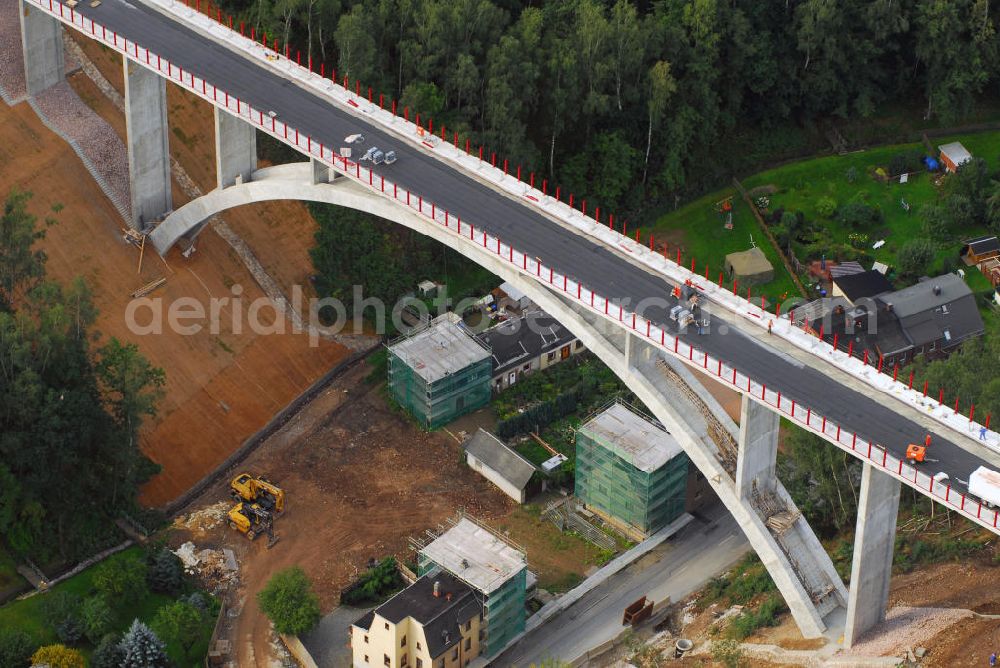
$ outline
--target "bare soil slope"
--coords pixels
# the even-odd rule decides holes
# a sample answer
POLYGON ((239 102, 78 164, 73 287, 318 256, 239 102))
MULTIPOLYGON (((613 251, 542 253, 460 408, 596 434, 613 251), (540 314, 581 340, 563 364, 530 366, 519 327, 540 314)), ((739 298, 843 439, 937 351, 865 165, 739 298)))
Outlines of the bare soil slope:
MULTIPOLYGON (((79 275, 87 279, 100 312, 97 326, 102 338, 114 336, 137 343, 148 358, 167 372, 167 392, 157 417, 145 424, 141 440, 144 451, 164 468, 146 487, 141 500, 155 506, 171 500, 205 475, 280 409, 347 353, 343 347, 326 341, 313 349, 305 335, 280 334, 260 337, 246 330, 234 335, 230 310, 223 309, 222 325, 217 335, 206 330, 189 337, 167 331, 159 335, 135 336, 126 326, 125 315, 132 291, 156 278, 165 277, 168 283, 149 296, 163 300, 164 308, 180 297, 193 297, 207 306, 209 298, 231 296, 231 286, 242 285, 244 304, 263 295, 232 249, 210 230, 200 236, 198 251, 190 260, 173 253, 164 263, 147 247, 140 275, 137 271, 138 251, 121 240, 122 219, 69 146, 41 123, 27 104, 0 107, 0 193, 15 186, 34 192, 31 209, 43 218, 57 202, 64 207, 42 244, 49 256, 48 275, 62 282, 79 275)), ((282 243, 267 244, 273 225, 255 209, 248 209, 233 227, 250 237, 256 235, 262 260, 270 256, 274 267, 282 266, 281 253, 287 253, 288 268, 281 282, 296 280, 295 272, 305 273, 314 223, 299 205, 272 204, 268 208, 268 219, 282 221, 282 243)), ((124 118, 82 72, 71 76, 71 85, 89 104, 123 136, 124 118)), ((200 138, 194 146, 214 148, 211 110, 202 117, 171 112, 171 123, 200 138)), ((183 194, 175 186, 175 204, 184 203, 183 194)), ((108 58, 108 76, 115 74, 108 58)), ((120 60, 116 69, 121 82, 120 60)))

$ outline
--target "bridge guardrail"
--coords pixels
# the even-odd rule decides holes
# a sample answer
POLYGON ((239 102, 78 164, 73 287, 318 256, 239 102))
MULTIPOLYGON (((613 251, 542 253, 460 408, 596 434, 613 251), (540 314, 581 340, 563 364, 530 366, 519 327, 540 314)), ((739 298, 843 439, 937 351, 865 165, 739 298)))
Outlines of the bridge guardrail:
MULTIPOLYGON (((358 81, 352 93, 347 77, 341 84, 333 70, 329 79, 314 71, 311 62, 306 66, 291 59, 286 47, 285 53, 249 38, 224 24, 220 11, 215 19, 200 11, 200 0, 195 0, 196 8, 176 0, 147 0, 176 17, 187 20, 194 28, 243 50, 270 68, 345 106, 350 113, 361 114, 418 148, 432 149, 439 158, 472 172, 477 177, 521 200, 523 204, 540 210, 608 245, 621 249, 651 269, 675 281, 702 280, 702 275, 696 272, 696 259, 691 257, 690 270, 683 264, 679 248, 674 259, 664 250, 662 256, 656 253, 651 234, 648 248, 640 241, 638 229, 634 239, 628 236, 626 224, 616 231, 613 216, 609 214, 607 227, 602 226, 599 206, 588 218, 586 200, 582 200, 580 210, 573 208, 573 194, 568 204, 562 201, 557 187, 555 198, 549 195, 546 181, 537 190, 533 172, 528 183, 521 181, 521 168, 517 166, 517 177, 508 173, 507 160, 499 169, 495 154, 486 162, 481 145, 478 158, 472 154, 468 138, 463 152, 459 146, 458 134, 453 132, 453 145, 448 143, 445 128, 441 127, 440 139, 431 132, 424 133, 417 114, 415 124, 397 115, 394 100, 391 112, 385 108, 383 95, 376 106, 371 87, 366 100, 358 81)), ((912 388, 912 378, 909 386, 882 372, 882 362, 870 364, 850 354, 837 354, 836 348, 794 326, 788 314, 781 314, 779 304, 774 315, 768 314, 764 300, 758 308, 752 301, 750 288, 745 299, 740 296, 735 280, 730 291, 723 284, 723 273, 719 272, 718 284, 709 281, 709 268, 706 264, 701 288, 737 316, 761 327, 765 320, 777 320, 773 333, 812 355, 817 356, 868 385, 925 414, 962 437, 968 437, 986 426, 986 439, 974 440, 975 447, 984 447, 1000 455, 1000 433, 989 430, 990 416, 986 416, 985 424, 974 422, 974 404, 967 423, 957 407, 952 410, 942 402, 937 403, 912 388)))
MULTIPOLYGON (((602 316, 617 322, 662 350, 683 360, 770 407, 814 433, 927 495, 984 527, 997 532, 1000 513, 971 497, 935 482, 933 478, 891 455, 882 446, 858 439, 856 432, 850 432, 820 414, 786 399, 783 405, 781 394, 692 346, 649 320, 613 302, 566 275, 557 273, 534 258, 467 222, 463 225, 461 218, 405 189, 351 160, 337 155, 334 150, 233 96, 143 47, 120 36, 56 0, 27 0, 62 21, 103 42, 128 58, 155 71, 197 95, 249 122, 252 126, 292 145, 297 149, 333 168, 362 186, 401 205, 443 227, 463 243, 481 247, 518 271, 531 276, 602 316)), ((742 307, 748 318, 771 317, 764 309, 755 307, 732 293, 703 279, 692 272, 687 275, 698 288, 734 306, 742 307)), ((787 318, 784 326, 795 329, 787 318)))
MULTIPOLYGON (((655 251, 651 234, 648 248, 641 242, 637 229, 634 239, 628 236, 626 224, 622 223, 621 230, 615 230, 614 216, 609 214, 607 228, 601 223, 600 208, 595 208, 593 218, 587 215, 586 199, 581 201, 580 210, 574 209, 572 193, 568 205, 561 200, 558 187, 555 197, 550 196, 545 179, 539 191, 532 172, 528 183, 522 182, 520 165, 516 177, 508 172, 506 159, 501 170, 494 154, 486 162, 481 145, 478 158, 472 154, 469 139, 465 143, 465 151, 460 150, 458 133, 453 133, 453 145, 448 143, 445 128, 441 127, 440 139, 431 132, 424 133, 417 114, 415 123, 397 116, 394 101, 391 112, 385 108, 383 95, 376 106, 371 87, 366 100, 358 81, 353 93, 346 78, 341 84, 333 71, 330 79, 314 72, 311 61, 306 67, 290 58, 286 47, 285 54, 247 37, 222 23, 221 11, 215 19, 200 11, 200 0, 195 0, 198 10, 178 0, 148 0, 153 4, 191 24, 215 39, 220 39, 257 57, 266 55, 261 65, 273 68, 280 74, 292 78, 343 105, 352 113, 364 115, 418 148, 432 149, 439 158, 470 171, 477 177, 521 200, 523 204, 540 210, 607 244, 621 249, 650 268, 676 281, 699 280, 695 258, 691 258, 690 270, 683 264, 679 248, 675 259, 664 250, 661 258, 655 251)), ((970 437, 986 426, 986 439, 975 440, 976 447, 985 447, 1000 455, 1000 434, 989 430, 990 416, 986 416, 985 425, 975 422, 973 404, 967 424, 957 407, 953 409, 912 388, 912 383, 897 382, 895 371, 890 383, 888 367, 883 375, 881 362, 870 364, 852 355, 836 354, 836 348, 791 325, 789 314, 781 315, 779 304, 773 316, 767 312, 765 302, 758 308, 752 302, 749 288, 745 299, 738 293, 736 281, 726 290, 720 272, 718 281, 709 292, 717 301, 743 319, 761 327, 765 319, 779 321, 774 333, 804 351, 820 357, 864 383, 925 414, 960 436, 970 437)), ((708 283, 710 270, 706 264, 703 277, 708 283)))

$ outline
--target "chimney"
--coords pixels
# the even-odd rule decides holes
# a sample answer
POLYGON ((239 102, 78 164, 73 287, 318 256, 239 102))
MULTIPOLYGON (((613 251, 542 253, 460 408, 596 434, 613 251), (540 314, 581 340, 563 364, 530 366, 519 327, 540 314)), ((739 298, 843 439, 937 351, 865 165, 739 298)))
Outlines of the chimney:
POLYGON ((450 602, 452 598, 452 592, 447 592, 445 595, 446 601, 450 602))
POLYGON ((440 597, 440 581, 435 580, 433 584, 433 595, 436 599, 440 597))
POLYGON ((935 285, 933 288, 933 294, 937 296, 941 295, 941 289, 939 285, 935 285))

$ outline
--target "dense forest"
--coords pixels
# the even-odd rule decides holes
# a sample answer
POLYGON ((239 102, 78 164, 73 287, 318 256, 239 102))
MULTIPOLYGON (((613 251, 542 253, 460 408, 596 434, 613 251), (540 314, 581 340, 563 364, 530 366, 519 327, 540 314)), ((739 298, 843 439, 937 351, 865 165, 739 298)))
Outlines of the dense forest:
POLYGON ((981 96, 995 94, 998 77, 997 3, 986 0, 772 0, 661 0, 657 1, 543 0, 222 0, 222 7, 259 34, 265 32, 315 64, 390 97, 493 151, 602 206, 631 210, 718 184, 719 178, 778 154, 795 137, 794 128, 830 119, 875 119, 888 108, 920 108, 931 121, 953 125, 965 119, 981 96))
POLYGON ((112 339, 94 351, 90 347, 96 313, 86 284, 79 279, 65 286, 45 278, 45 254, 34 245, 45 234, 28 208, 29 194, 14 191, 6 199, 0 219, 0 538, 16 553, 42 564, 85 556, 106 545, 117 531, 110 520, 123 510, 134 510, 137 486, 157 470, 138 450, 137 434, 142 418, 153 413, 164 379, 163 371, 151 366, 134 345, 112 339))

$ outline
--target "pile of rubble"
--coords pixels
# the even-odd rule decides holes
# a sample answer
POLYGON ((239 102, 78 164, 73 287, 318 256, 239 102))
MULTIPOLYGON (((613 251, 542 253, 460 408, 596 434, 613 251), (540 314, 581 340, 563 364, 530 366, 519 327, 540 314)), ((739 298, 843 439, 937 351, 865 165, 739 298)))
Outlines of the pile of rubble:
POLYGON ((232 504, 230 501, 221 501, 212 505, 204 507, 185 516, 178 516, 173 523, 173 528, 187 530, 196 538, 201 537, 224 521, 232 504))
POLYGON ((195 544, 189 541, 182 544, 174 553, 181 559, 186 573, 198 576, 200 580, 216 594, 229 588, 238 578, 239 567, 233 551, 227 548, 221 550, 207 549, 197 550, 195 544))

